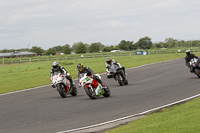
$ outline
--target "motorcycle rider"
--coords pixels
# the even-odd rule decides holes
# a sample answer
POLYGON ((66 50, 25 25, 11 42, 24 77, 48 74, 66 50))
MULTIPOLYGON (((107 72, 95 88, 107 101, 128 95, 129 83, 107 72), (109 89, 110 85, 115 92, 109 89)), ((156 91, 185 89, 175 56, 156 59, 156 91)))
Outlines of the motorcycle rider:
MULTIPOLYGON (((55 60, 52 64, 52 68, 50 72, 51 78, 52 79, 53 74, 54 76, 54 72, 59 72, 65 76, 70 82, 71 87, 74 88, 75 88, 75 86, 72 80, 72 78, 65 68, 63 66, 59 66, 58 62, 56 61, 55 60)), ((52 87, 55 88, 55 87, 52 83, 52 87)))
POLYGON ((110 69, 113 63, 114 64, 115 64, 119 66, 119 68, 121 68, 124 72, 125 75, 127 75, 125 72, 125 67, 121 66, 122 65, 110 57, 109 56, 106 60, 105 67, 106 65, 107 78, 112 78, 112 75, 110 75, 110 69))
POLYGON ((80 74, 83 73, 87 73, 87 76, 92 76, 93 78, 94 79, 99 82, 102 86, 104 89, 105 85, 104 82, 103 84, 100 78, 96 75, 95 75, 93 70, 92 70, 88 67, 87 66, 83 67, 85 66, 81 63, 80 62, 77 66, 78 74, 78 79, 80 79, 80 74))
POLYGON ((195 58, 198 59, 199 62, 199 57, 190 52, 190 50, 186 50, 186 55, 185 60, 186 64, 190 69, 191 74, 193 71, 192 67, 191 67, 189 62, 192 61, 190 60, 195 58))

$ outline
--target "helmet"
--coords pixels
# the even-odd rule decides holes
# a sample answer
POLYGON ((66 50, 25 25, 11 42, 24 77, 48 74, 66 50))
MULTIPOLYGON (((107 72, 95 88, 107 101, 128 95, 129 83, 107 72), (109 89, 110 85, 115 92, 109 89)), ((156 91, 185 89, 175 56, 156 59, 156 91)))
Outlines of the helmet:
POLYGON ((190 55, 190 50, 186 50, 186 54, 189 55, 190 55))
POLYGON ((52 66, 54 70, 57 70, 59 67, 59 65, 57 61, 56 61, 52 63, 52 66))
POLYGON ((77 70, 80 72, 84 69, 84 65, 81 63, 80 62, 77 66, 77 70))
POLYGON ((112 60, 112 58, 108 57, 106 60, 107 64, 111 64, 112 60))

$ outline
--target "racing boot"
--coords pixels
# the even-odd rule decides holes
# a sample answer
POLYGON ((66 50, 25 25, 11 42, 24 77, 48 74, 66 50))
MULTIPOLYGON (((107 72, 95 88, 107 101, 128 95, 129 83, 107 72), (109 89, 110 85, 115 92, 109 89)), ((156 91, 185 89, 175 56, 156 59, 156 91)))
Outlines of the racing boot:
POLYGON ((50 85, 54 88, 55 88, 55 85, 54 84, 50 85))

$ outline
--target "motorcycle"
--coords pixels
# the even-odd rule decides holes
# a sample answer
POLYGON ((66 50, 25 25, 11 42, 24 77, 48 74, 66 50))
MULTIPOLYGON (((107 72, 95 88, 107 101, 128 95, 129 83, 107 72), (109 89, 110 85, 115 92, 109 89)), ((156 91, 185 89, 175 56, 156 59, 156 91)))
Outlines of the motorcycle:
POLYGON ((190 68, 200 79, 200 61, 199 63, 198 59, 194 58, 190 60, 192 61, 189 62, 191 68, 190 68))
MULTIPOLYGON (((109 87, 104 83, 103 82, 103 86, 91 76, 87 76, 87 74, 85 73, 81 73, 79 76, 79 85, 80 87, 84 87, 86 93, 91 99, 95 99, 101 96, 102 94, 105 97, 109 97, 111 93, 109 87)), ((101 80, 101 76, 99 74, 95 74, 100 78, 101 80)))
POLYGON ((77 89, 74 84, 74 88, 72 88, 70 82, 65 76, 60 73, 55 72, 54 75, 51 80, 52 80, 52 84, 56 87, 58 92, 62 98, 66 98, 68 94, 72 94, 70 95, 75 96, 77 95, 77 89))
POLYGON ((127 76, 124 72, 117 64, 113 64, 110 69, 110 71, 109 75, 115 79, 121 86, 126 85, 128 84, 128 80, 127 76))

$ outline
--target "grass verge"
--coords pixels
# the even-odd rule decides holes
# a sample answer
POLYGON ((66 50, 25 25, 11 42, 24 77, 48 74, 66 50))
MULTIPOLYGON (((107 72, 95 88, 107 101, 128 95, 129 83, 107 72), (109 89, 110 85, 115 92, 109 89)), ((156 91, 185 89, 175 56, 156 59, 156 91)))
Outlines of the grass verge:
MULTIPOLYGON (((51 83, 50 76, 50 71, 52 62, 40 62, 38 63, 32 63, 16 64, 4 65, 0 65, 0 94, 16 91, 31 88, 49 84, 51 83)), ((125 68, 130 68, 146 64, 150 64, 151 63, 164 61, 178 58, 182 58, 186 55, 184 54, 179 53, 175 54, 160 54, 156 55, 138 56, 132 56, 114 57, 114 59, 121 63, 121 65, 125 66, 125 68)), ((96 73, 100 73, 105 72, 105 62, 106 58, 96 58, 92 59, 82 59, 70 60, 60 61, 59 64, 65 67, 70 74, 76 80, 78 71, 77 73, 76 65, 81 62, 82 63, 86 66, 90 67, 96 73)), ((183 66, 184 64, 184 59, 183 61, 183 66)))
POLYGON ((106 133, 198 133, 200 130, 200 107, 200 98, 196 98, 191 101, 184 104, 178 105, 171 108, 162 109, 160 113, 155 113, 147 115, 147 116, 135 121, 133 121, 126 125, 113 129, 106 131, 106 133))

